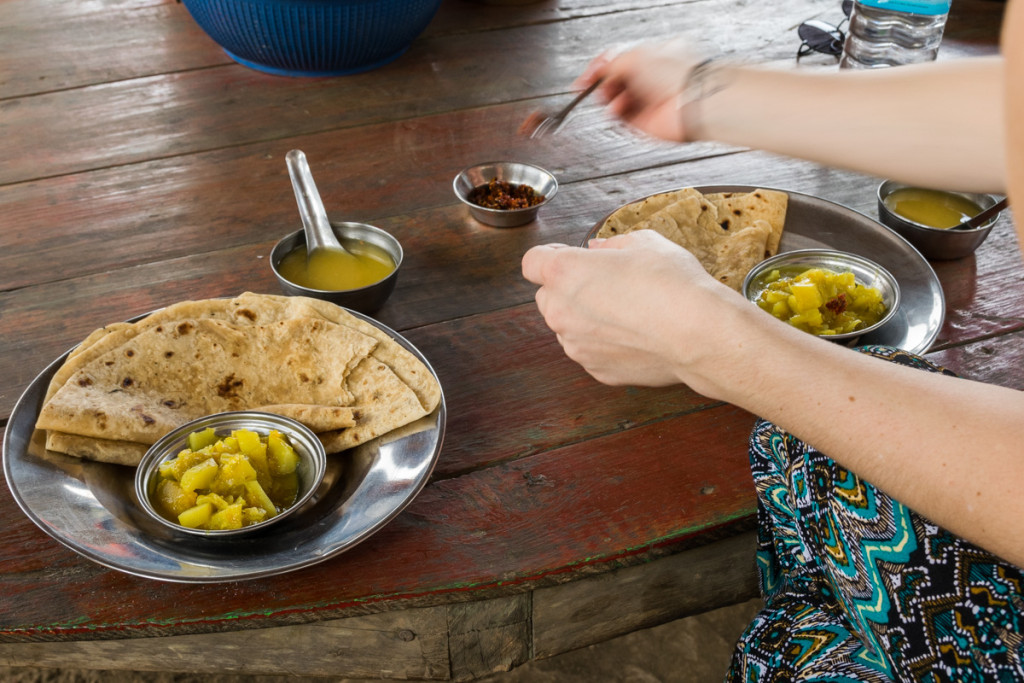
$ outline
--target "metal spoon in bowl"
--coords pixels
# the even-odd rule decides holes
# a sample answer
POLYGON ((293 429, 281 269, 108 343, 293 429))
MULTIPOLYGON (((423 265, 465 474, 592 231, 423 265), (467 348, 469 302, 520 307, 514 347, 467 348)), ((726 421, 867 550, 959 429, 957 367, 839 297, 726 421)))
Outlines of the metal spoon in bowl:
POLYGON ((999 213, 1008 206, 1008 198, 1003 199, 969 219, 963 221, 959 224, 949 229, 954 230, 971 230, 980 227, 986 223, 994 216, 999 213))
POLYGON ((305 233, 307 252, 307 261, 315 250, 323 248, 337 249, 347 253, 346 249, 339 241, 331 227, 304 153, 298 149, 289 151, 286 155, 286 161, 305 233))

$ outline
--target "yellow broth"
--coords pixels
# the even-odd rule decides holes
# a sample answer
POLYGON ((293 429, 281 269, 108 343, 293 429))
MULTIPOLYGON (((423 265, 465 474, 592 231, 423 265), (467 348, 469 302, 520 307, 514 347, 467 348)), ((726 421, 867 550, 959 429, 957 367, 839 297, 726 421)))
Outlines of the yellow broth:
POLYGON ((883 318, 887 310, 880 290, 856 282, 852 272, 837 273, 823 268, 794 267, 773 270, 765 279, 766 285, 755 300, 758 306, 780 319, 804 331, 821 336, 828 336, 858 331, 873 325, 883 318))
POLYGON ((307 262, 307 251, 304 245, 286 254, 278 265, 278 270, 284 278, 300 286, 318 290, 335 291, 358 289, 381 281, 393 272, 396 266, 395 261, 385 249, 366 241, 353 241, 345 244, 347 251, 330 248, 315 249, 307 262))
POLYGON ((890 211, 910 221, 926 226, 941 229, 946 229, 957 226, 963 221, 979 214, 982 208, 974 202, 958 194, 942 191, 918 188, 900 188, 884 197, 883 202, 890 211))

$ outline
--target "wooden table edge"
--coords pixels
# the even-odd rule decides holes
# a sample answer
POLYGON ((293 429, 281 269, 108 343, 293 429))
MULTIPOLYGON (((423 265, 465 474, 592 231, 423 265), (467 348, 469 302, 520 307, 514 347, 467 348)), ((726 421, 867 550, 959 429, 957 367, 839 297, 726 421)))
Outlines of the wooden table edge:
POLYGON ((749 530, 698 547, 569 582, 529 589, 512 595, 353 616, 276 627, 153 637, 64 641, 0 643, 0 658, 9 666, 262 675, 291 675, 438 680, 470 680, 614 638, 635 631, 748 600, 758 595, 754 556, 755 532, 749 530))

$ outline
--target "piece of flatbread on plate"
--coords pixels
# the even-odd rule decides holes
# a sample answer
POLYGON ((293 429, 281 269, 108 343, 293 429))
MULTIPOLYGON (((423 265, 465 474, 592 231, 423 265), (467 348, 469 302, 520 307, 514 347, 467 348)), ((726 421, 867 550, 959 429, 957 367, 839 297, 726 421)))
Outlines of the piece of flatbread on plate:
POLYGON ((92 437, 150 443, 185 422, 214 413, 241 410, 266 410, 277 405, 277 412, 297 418, 306 413, 310 424, 336 429, 352 425, 353 396, 347 387, 347 375, 376 347, 377 341, 351 328, 316 319, 297 318, 266 325, 239 327, 223 321, 208 319, 185 320, 154 326, 84 365, 42 406, 36 427, 92 437), (299 411, 287 407, 298 404, 299 411))
POLYGON ((684 189, 658 194, 624 206, 612 213, 597 230, 596 237, 604 238, 643 229, 654 230, 692 253, 709 273, 724 284, 738 291, 748 271, 762 260, 777 253, 784 227, 788 198, 786 193, 774 190, 756 189, 749 192, 728 192, 704 194, 694 188, 684 189))
POLYGON ((384 331, 337 306, 316 299, 245 293, 235 298, 180 302, 133 323, 115 323, 90 334, 55 374, 36 425, 46 431, 47 449, 85 458, 126 465, 137 465, 148 446, 166 432, 196 417, 227 410, 262 410, 296 418, 315 432, 331 453, 352 447, 430 414, 440 401, 440 387, 427 366, 384 331))

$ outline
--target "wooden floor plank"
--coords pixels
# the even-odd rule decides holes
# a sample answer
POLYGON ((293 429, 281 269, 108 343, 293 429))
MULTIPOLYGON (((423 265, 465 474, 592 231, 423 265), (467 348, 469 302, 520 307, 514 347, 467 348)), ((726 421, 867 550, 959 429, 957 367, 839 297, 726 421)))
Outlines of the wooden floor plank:
POLYGON ((529 644, 532 638, 532 601, 529 594, 519 594, 490 600, 451 605, 447 608, 450 645, 452 679, 457 681, 472 680, 494 673, 508 671, 530 660, 531 656, 529 644))
POLYGON ((62 643, 55 649, 51 643, 0 643, 0 659, 12 666, 29 666, 60 669, 75 667, 108 671, 154 671, 202 674, 252 674, 291 676, 340 676, 367 679, 449 680, 448 633, 444 606, 361 616, 347 619, 245 632, 244 636, 229 632, 159 638, 62 643))
POLYGON ((252 631, 69 643, 1 643, 0 657, 14 665, 96 668, 100 662, 104 669, 203 673, 268 674, 371 678, 384 677, 430 680, 468 680, 498 671, 506 671, 532 658, 545 658, 596 643, 609 638, 757 596, 753 534, 749 532, 696 549, 657 559, 640 566, 628 567, 523 594, 438 607, 412 609, 252 631), (533 653, 525 651, 530 642, 536 642, 533 653))
POLYGON ((533 597, 534 612, 535 658, 542 659, 670 621, 706 611, 712 606, 719 607, 738 603, 758 596, 755 552, 756 534, 748 532, 692 550, 660 559, 640 567, 632 567, 579 580, 570 584, 536 590, 533 597))

